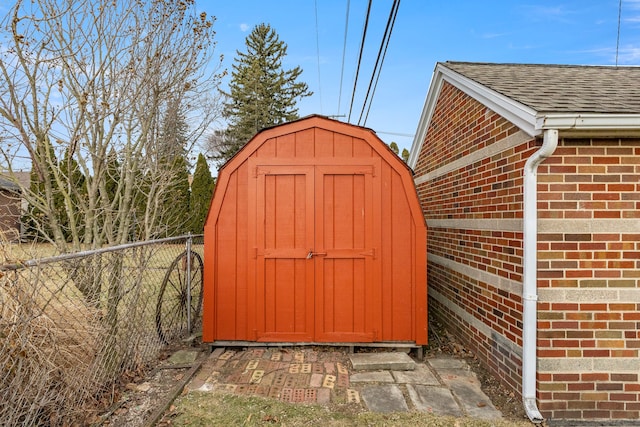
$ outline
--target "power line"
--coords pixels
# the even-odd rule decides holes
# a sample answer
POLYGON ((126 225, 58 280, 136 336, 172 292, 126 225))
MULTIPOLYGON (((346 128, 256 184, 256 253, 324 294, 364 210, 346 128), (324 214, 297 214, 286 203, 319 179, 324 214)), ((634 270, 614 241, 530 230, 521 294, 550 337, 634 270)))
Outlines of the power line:
POLYGON ((360 125, 368 100, 369 103, 363 126, 365 125, 367 120, 377 85, 381 72, 393 28, 399 7, 400 0, 394 0, 389 15, 386 27, 381 42, 372 74, 358 121, 358 125, 360 125), (371 91, 371 99, 368 98, 371 91))
POLYGON ((622 0, 619 0, 618 17, 617 35, 616 48, 615 65, 618 66, 619 43, 620 39, 621 16, 622 2, 622 0))
POLYGON ((350 6, 350 0, 347 0, 346 16, 345 23, 344 37, 343 48, 342 60, 341 69, 340 79, 339 98, 338 102, 337 115, 340 116, 341 96, 342 95, 343 81, 344 70, 346 49, 347 42, 348 26, 350 6))
POLYGON ((393 17, 393 21, 391 25, 391 29, 384 50, 380 67, 376 79, 373 89, 367 112, 364 119, 363 126, 365 126, 368 119, 368 117, 373 101, 374 96, 376 91, 379 78, 381 73, 382 65, 384 61, 391 36, 391 32, 394 26, 396 17, 397 16, 397 12, 399 8, 400 0, 398 0, 397 6, 393 17))
POLYGON ((402 133, 394 132, 390 132, 380 131, 376 130, 376 134, 382 134, 398 136, 407 137, 412 137, 416 136, 414 134, 402 133))
POLYGON ((358 60, 356 72, 350 105, 348 119, 347 121, 350 122, 350 119, 353 107, 357 84, 360 67, 363 53, 370 13, 372 2, 372 0, 369 0, 368 5, 363 31, 360 47, 358 60))
POLYGON ((317 0, 314 0, 315 14, 315 19, 316 41, 317 58, 318 78, 318 88, 320 103, 320 112, 322 115, 322 94, 321 85, 320 62, 319 39, 318 13, 317 0))

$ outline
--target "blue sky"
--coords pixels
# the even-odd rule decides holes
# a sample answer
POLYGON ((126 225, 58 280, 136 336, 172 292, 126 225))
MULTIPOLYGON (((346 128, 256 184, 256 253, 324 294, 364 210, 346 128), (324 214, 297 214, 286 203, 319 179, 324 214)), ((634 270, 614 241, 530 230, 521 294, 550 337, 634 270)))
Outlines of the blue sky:
MULTIPOLYGON (((459 61, 612 65, 616 62, 619 0, 493 1, 452 1, 401 0, 387 53, 366 125, 376 131, 385 142, 396 141, 401 148, 410 148, 436 62, 451 60, 459 61)), ((254 26, 262 22, 270 24, 289 47, 283 67, 290 68, 300 65, 304 70, 300 79, 308 83, 314 95, 301 101, 299 105, 301 116, 317 113, 327 115, 348 114, 352 95, 355 72, 368 0, 350 0, 349 19, 342 88, 340 92, 347 0, 197 0, 197 7, 218 18, 215 23, 217 44, 216 53, 224 55, 224 67, 230 69, 237 50, 245 51, 244 40, 254 26)), ((350 122, 356 125, 393 0, 374 0, 350 122)), ((640 0, 622 0, 618 65, 640 65, 640 0)))
MULTIPOLYGON (((435 65, 440 61, 456 61, 615 65, 619 0, 557 0, 553 1, 485 0, 461 1, 401 0, 385 60, 367 121, 360 122, 376 132, 384 142, 396 141, 401 148, 410 149, 435 65)), ((349 113, 359 49, 368 0, 196 0, 196 8, 216 17, 216 55, 224 55, 223 67, 230 70, 237 50, 245 51, 245 39, 255 25, 265 22, 271 25, 288 46, 288 54, 283 63, 285 68, 302 67, 301 80, 307 82, 314 95, 299 102, 300 115, 318 114, 333 115, 349 113), (347 4, 350 3, 346 51, 344 45, 347 4), (344 70, 342 66, 343 51, 345 56, 344 70), (343 77, 341 92, 340 87, 341 73, 343 77)), ((393 0, 374 0, 350 122, 357 125, 364 98, 393 0)), ((640 65, 640 0, 622 0, 618 64, 623 65, 640 65)), ((6 13, 7 0, 0 0, 0 14, 6 13)), ((27 159, 14 167, 28 168, 27 159)), ((220 122, 215 127, 222 128, 225 124, 220 122)))

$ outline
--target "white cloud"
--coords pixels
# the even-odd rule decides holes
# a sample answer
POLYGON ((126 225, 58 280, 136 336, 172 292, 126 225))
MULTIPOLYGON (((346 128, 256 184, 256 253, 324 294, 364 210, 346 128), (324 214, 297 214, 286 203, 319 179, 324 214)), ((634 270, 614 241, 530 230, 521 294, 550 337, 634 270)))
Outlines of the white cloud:
POLYGON ((553 21, 563 23, 565 24, 574 22, 573 21, 572 17, 579 13, 577 10, 572 10, 561 4, 552 6, 534 5, 526 4, 519 7, 520 11, 525 14, 526 17, 534 22, 547 21, 553 21))
MULTIPOLYGON (((603 64, 608 64, 612 65, 616 63, 616 51, 615 47, 603 47, 601 48, 597 48, 571 51, 567 51, 567 53, 574 54, 586 54, 601 58, 604 60, 603 64)), ((624 46, 620 46, 618 53, 618 65, 640 65, 640 48, 633 45, 628 45, 624 46)))
POLYGON ((628 0, 623 3, 623 7, 621 13, 621 17, 623 22, 632 24, 632 25, 640 23, 640 15, 637 14, 640 12, 640 0, 628 0))
POLYGON ((640 62, 640 47, 628 46, 630 47, 625 47, 620 49, 619 53, 618 62, 619 64, 634 65, 638 65, 640 62))
POLYGON ((249 25, 245 23, 241 23, 239 27, 242 32, 245 32, 249 30, 249 25))
POLYGON ((484 39, 490 39, 508 36, 512 33, 505 32, 503 33, 483 33, 480 37, 484 39))
POLYGON ((640 9, 640 0, 625 0, 623 3, 623 7, 626 6, 630 6, 630 8, 635 9, 640 9))

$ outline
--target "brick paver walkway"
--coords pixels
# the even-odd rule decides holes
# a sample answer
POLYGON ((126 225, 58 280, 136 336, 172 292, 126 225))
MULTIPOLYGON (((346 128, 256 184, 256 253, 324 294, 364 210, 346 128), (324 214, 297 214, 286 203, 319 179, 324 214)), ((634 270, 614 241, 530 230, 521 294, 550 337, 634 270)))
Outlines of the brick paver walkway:
POLYGON ((311 348, 297 349, 263 348, 255 348, 245 351, 230 349, 216 349, 203 364, 199 372, 187 386, 188 390, 199 390, 203 391, 220 390, 241 395, 270 397, 287 402, 302 402, 326 404, 330 402, 341 403, 347 402, 360 403, 359 391, 350 388, 348 353, 336 351, 316 351, 311 348))
POLYGON ((390 412, 414 410, 442 415, 467 416, 488 419, 495 419, 503 417, 482 390, 478 379, 464 360, 449 357, 431 358, 422 363, 412 364, 408 371, 388 369, 352 372, 354 367, 362 369, 363 359, 386 359, 384 365, 395 366, 400 353, 361 355, 326 349, 316 350, 312 347, 270 348, 259 347, 246 350, 219 348, 212 352, 203 363, 198 373, 187 386, 187 390, 212 391, 222 391, 239 395, 268 397, 286 402, 351 404, 377 412, 390 412), (358 361, 349 357, 357 357, 358 361))

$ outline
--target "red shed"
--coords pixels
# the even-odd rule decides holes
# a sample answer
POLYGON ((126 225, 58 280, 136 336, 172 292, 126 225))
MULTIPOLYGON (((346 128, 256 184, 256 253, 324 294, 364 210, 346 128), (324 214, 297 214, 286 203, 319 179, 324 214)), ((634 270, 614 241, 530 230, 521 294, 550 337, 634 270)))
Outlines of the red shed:
POLYGON ((203 342, 244 341, 306 343, 377 343, 388 342, 424 345, 427 339, 426 226, 414 185, 411 171, 371 130, 319 116, 312 116, 261 131, 221 169, 205 226, 203 342))

